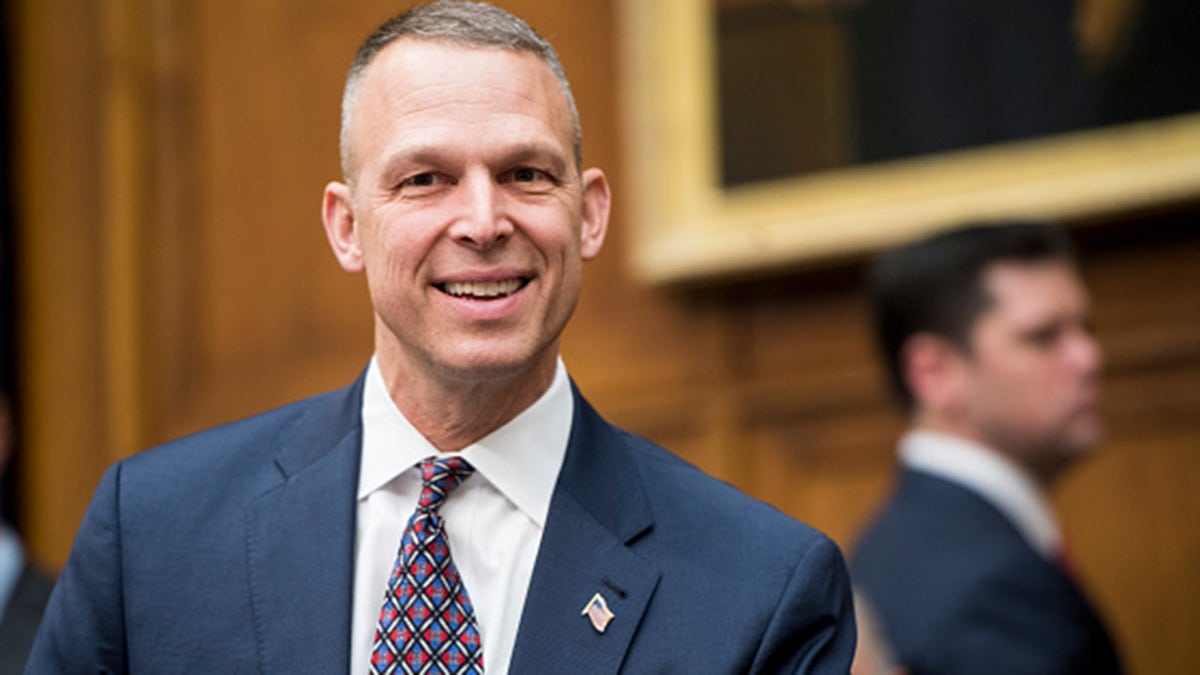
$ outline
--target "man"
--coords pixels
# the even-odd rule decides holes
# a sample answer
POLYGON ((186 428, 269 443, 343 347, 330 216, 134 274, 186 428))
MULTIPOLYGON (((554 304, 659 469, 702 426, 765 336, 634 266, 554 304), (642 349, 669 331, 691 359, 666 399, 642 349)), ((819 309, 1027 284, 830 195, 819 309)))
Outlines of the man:
POLYGON ((857 590, 854 595, 855 601, 854 606, 857 625, 857 647, 850 675, 906 675, 906 670, 897 666, 889 645, 883 638, 873 609, 857 590))
MULTIPOLYGON (((23 670, 54 583, 28 558, 19 534, 7 523, 12 514, 0 508, 0 559, 0 673, 18 673, 23 670)), ((8 211, 0 204, 0 503, 6 506, 12 502, 7 491, 13 482, 9 473, 17 438, 16 412, 13 395, 16 390, 13 364, 15 340, 12 254, 10 225, 3 217, 8 211)))
POLYGON ((560 335, 580 294, 582 262, 598 255, 608 226, 609 187, 601 170, 581 170, 579 119, 554 49, 520 20, 486 4, 439 2, 412 10, 382 25, 361 47, 347 80, 343 106, 342 151, 344 181, 327 185, 323 206, 326 232, 339 263, 349 272, 364 272, 375 313, 375 354, 363 376, 348 388, 167 445, 119 463, 104 478, 77 538, 35 649, 29 672, 410 672, 612 673, 617 672, 846 673, 854 647, 851 595, 840 553, 824 536, 700 473, 663 450, 606 424, 572 385, 558 356, 560 335))
MULTIPOLYGON (((53 581, 27 560, 23 545, 17 533, 5 523, 0 523, 0 673, 19 672, 23 669, 53 586, 53 581)), ((0 377, 0 477, 5 473, 13 446, 14 428, 11 404, 5 394, 6 378, 0 377)))
POLYGON ((1024 222, 970 226, 934 235, 884 254, 872 269, 869 283, 876 325, 892 384, 912 424, 898 446, 902 470, 890 500, 863 534, 850 564, 854 580, 874 609, 897 659, 911 675, 938 673, 1106 674, 1121 671, 1107 632, 1061 561, 1063 541, 1045 494, 1068 467, 1081 460, 1102 439, 1097 397, 1102 354, 1089 326, 1088 299, 1065 234, 1054 226, 1024 222))

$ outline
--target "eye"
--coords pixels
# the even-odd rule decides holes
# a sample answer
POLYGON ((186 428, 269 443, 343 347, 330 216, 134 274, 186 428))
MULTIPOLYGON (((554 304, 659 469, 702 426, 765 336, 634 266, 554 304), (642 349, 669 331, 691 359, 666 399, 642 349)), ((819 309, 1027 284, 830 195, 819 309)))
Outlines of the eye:
POLYGON ((1029 331, 1025 335, 1025 339, 1029 344, 1038 349, 1044 350, 1053 348, 1059 342, 1063 335, 1066 327, 1062 322, 1052 322, 1035 328, 1029 331))
POLYGON ((534 169, 528 168, 517 169, 513 174, 513 179, 518 182, 530 182, 545 177, 543 173, 534 169))
POLYGON ((399 180, 392 189, 392 193, 396 198, 406 199, 429 198, 438 195, 445 189, 453 185, 455 181, 453 177, 438 171, 425 171, 418 173, 413 173, 399 180))
POLYGON ((447 182, 446 177, 433 172, 424 172, 406 178, 399 183, 399 187, 428 187, 447 182))
POLYGON ((1049 319, 1045 322, 1031 326, 1021 334, 1021 339, 1036 350, 1049 351, 1058 349, 1081 337, 1091 339, 1095 337, 1094 328, 1089 317, 1085 315, 1079 316, 1065 316, 1049 319))
POLYGON ((519 167, 508 172, 500 176, 500 181, 518 184, 529 187, 535 187, 539 186, 546 187, 558 185, 557 179, 549 173, 540 169, 529 167, 519 167))

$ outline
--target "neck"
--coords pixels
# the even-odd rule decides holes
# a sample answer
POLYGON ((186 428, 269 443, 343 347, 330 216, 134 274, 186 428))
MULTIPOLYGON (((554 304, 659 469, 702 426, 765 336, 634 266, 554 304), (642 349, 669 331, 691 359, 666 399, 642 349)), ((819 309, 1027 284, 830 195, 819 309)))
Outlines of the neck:
POLYGON ((911 428, 934 432, 966 440, 997 454, 1002 455, 1018 466, 1034 480, 1042 491, 1047 492, 1051 489, 1066 467, 1060 462, 1054 460, 1052 453, 1033 451, 1021 451, 1010 444, 987 436, 970 425, 957 424, 952 420, 926 413, 918 413, 913 416, 911 428))
POLYGON ((409 368, 381 353, 377 353, 380 370, 392 400, 410 423, 439 451, 455 453, 505 425, 538 400, 552 385, 557 363, 557 353, 552 353, 538 363, 519 372, 475 377, 443 374, 433 375, 409 368))

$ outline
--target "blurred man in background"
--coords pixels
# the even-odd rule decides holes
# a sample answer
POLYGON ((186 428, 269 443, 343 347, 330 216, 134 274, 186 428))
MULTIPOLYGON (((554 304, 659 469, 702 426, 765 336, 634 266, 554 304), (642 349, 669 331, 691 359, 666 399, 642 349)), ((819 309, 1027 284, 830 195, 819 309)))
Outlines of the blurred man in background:
POLYGON ((850 675, 907 675, 907 671, 896 664, 894 653, 884 637, 875 612, 860 590, 855 589, 854 594, 854 608, 856 619, 858 643, 850 671, 850 675))
POLYGON ((913 675, 936 673, 1108 674, 1121 672, 1117 653, 1103 624, 1073 578, 1047 492, 1069 467, 1084 459, 1103 436, 1097 397, 1102 355, 1090 328, 1088 299, 1067 235, 1055 226, 1032 223, 995 223, 970 226, 934 235, 883 254, 873 267, 868 280, 876 329, 894 390, 911 423, 899 444, 900 474, 890 499, 863 534, 851 561, 852 577, 873 608, 897 660, 913 675))
MULTIPOLYGON (((23 669, 54 582, 28 560, 20 538, 9 522, 11 515, 0 510, 0 579, 0 673, 18 673, 23 669)), ((10 285, 0 297, 0 479, 6 476, 16 445, 16 414, 12 396, 15 390, 12 319, 10 285)), ((4 236, 0 241, 0 280, 11 284, 11 262, 6 255, 8 239, 4 236)), ((0 495, 0 504, 10 503, 6 495, 0 495)), ((0 480, 0 486, 12 485, 10 480, 0 480)))
MULTIPOLYGON (((53 586, 53 581, 29 562, 16 531, 6 522, 0 522, 0 673, 18 673, 23 668, 53 586)), ((5 473, 14 446, 15 426, 10 399, 0 387, 0 477, 5 473)))
MULTIPOLYGON (((0 161, 0 674, 22 672, 54 582, 29 561, 19 535, 11 524, 12 514, 8 509, 14 501, 7 488, 15 484, 9 472, 17 445, 16 384, 15 291, 14 240, 7 183, 7 161, 0 161)), ((7 140, 0 138, 0 159, 7 158, 9 150, 7 140)), ((0 100, 5 99, 6 93, 0 86, 0 100)), ((0 129, 3 125, 4 112, 0 112, 0 129)))

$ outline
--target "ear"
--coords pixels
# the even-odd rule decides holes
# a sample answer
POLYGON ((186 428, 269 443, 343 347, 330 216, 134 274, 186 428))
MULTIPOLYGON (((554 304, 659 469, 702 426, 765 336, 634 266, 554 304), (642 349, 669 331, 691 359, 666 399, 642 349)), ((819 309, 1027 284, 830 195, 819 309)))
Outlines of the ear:
POLYGON ((901 351, 901 366, 903 375, 914 396, 917 410, 924 414, 943 419, 956 416, 962 409, 966 400, 969 366, 967 357, 954 345, 944 337, 929 333, 918 333, 907 340, 901 351))
POLYGON ((591 260, 598 255, 603 245, 607 230, 611 205, 611 195, 609 185, 605 176, 601 170, 593 168, 585 171, 582 176, 583 188, 581 238, 581 253, 584 260, 591 260))
POLYGON ((334 254, 342 268, 347 272, 356 273, 363 270, 363 255, 358 236, 351 187, 337 181, 328 183, 324 192, 322 210, 324 228, 334 254))

